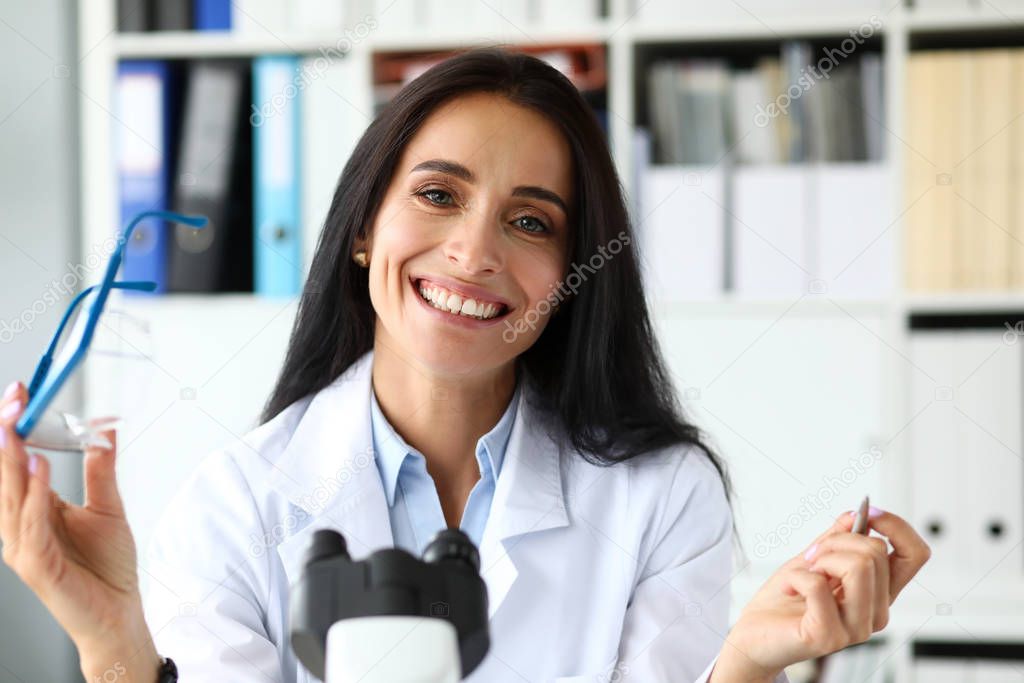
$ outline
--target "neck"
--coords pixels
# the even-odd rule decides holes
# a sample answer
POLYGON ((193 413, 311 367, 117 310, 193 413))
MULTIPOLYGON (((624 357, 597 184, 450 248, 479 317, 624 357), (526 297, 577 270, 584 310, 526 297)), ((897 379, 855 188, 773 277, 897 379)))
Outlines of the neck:
POLYGON ((389 345, 375 344, 374 361, 372 370, 373 388, 382 412, 397 433, 411 446, 424 455, 429 470, 439 488, 471 486, 479 477, 475 454, 477 440, 495 426, 507 408, 515 389, 515 371, 512 363, 494 371, 470 375, 439 375, 410 358, 399 356, 389 345))

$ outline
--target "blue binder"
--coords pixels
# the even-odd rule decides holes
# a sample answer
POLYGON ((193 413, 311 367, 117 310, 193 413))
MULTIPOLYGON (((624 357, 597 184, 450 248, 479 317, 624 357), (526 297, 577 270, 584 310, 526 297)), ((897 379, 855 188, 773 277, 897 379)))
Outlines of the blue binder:
POLYGON ((227 31, 231 29, 231 0, 194 0, 193 12, 195 29, 203 31, 227 31))
MULTIPOLYGON (((116 99, 119 121, 131 121, 131 129, 118 127, 116 150, 120 215, 118 230, 136 214, 143 211, 168 209, 168 179, 170 155, 169 119, 170 115, 169 70, 165 61, 123 61, 117 67, 116 99)), ((168 228, 165 221, 149 218, 138 225, 125 248, 122 278, 126 280, 150 280, 157 283, 156 294, 167 291, 167 254, 169 239, 168 228)))
POLYGON ((299 154, 300 90, 296 81, 300 60, 291 56, 262 56, 253 61, 253 106, 249 120, 253 126, 254 214, 254 287, 257 294, 268 296, 294 297, 299 293, 302 273, 300 227, 300 161, 299 154))

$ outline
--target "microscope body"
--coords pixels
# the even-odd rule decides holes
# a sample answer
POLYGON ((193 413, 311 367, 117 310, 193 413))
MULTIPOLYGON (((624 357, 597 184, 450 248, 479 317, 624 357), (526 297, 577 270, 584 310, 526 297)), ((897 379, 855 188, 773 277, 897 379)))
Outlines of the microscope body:
POLYGON ((381 549, 360 562, 350 559, 343 536, 332 530, 315 531, 301 577, 292 588, 290 640, 297 657, 312 674, 327 683, 377 683, 455 683, 476 669, 489 648, 486 586, 479 574, 479 554, 469 539, 461 531, 450 529, 440 532, 428 546, 422 560, 400 549, 381 549))
POLYGON ((328 630, 327 643, 326 683, 457 683, 462 679, 457 632, 450 622, 442 619, 406 616, 371 616, 339 620, 328 630))

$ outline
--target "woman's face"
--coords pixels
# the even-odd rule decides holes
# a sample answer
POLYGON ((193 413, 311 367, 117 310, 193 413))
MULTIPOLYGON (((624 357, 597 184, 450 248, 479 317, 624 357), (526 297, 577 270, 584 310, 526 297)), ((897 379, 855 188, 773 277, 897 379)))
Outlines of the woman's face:
POLYGON ((459 376, 509 369, 513 360, 536 341, 550 317, 550 289, 565 276, 570 227, 568 211, 574 201, 570 149, 558 129, 540 114, 491 93, 458 97, 433 112, 406 146, 376 217, 366 245, 370 262, 369 285, 372 303, 377 315, 375 343, 440 375, 459 376))

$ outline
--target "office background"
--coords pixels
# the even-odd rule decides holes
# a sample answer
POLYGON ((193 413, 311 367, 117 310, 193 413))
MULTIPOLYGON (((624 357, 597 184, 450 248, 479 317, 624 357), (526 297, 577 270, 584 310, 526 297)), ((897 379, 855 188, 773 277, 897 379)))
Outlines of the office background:
MULTIPOLYGON (((633 209, 658 329, 684 407, 731 463, 743 549, 732 581, 739 609, 765 577, 864 495, 912 520, 933 546, 934 559, 902 596, 888 629, 865 645, 791 672, 795 681, 1024 681, 1024 526, 1021 415, 1024 253, 1024 3, 1005 0, 695 2, 691 0, 306 0, 17 2, 0 3, 4 87, 0 89, 0 174, 6 219, 0 231, 2 375, 25 380, 73 289, 95 282, 106 243, 133 210, 155 206, 207 213, 217 230, 205 236, 149 222, 129 247, 126 275, 158 279, 160 294, 112 299, 103 343, 61 405, 89 414, 121 413, 119 478, 140 546, 172 492, 206 453, 234 441, 254 425, 282 357, 296 302, 337 175, 365 124, 401 84, 453 49, 499 42, 540 55, 572 78, 603 121, 633 209)), ((26 588, 1 568, 0 681, 78 680, 75 654, 26 588)), ((80 460, 55 456, 56 486, 71 500, 81 497, 80 460)))

